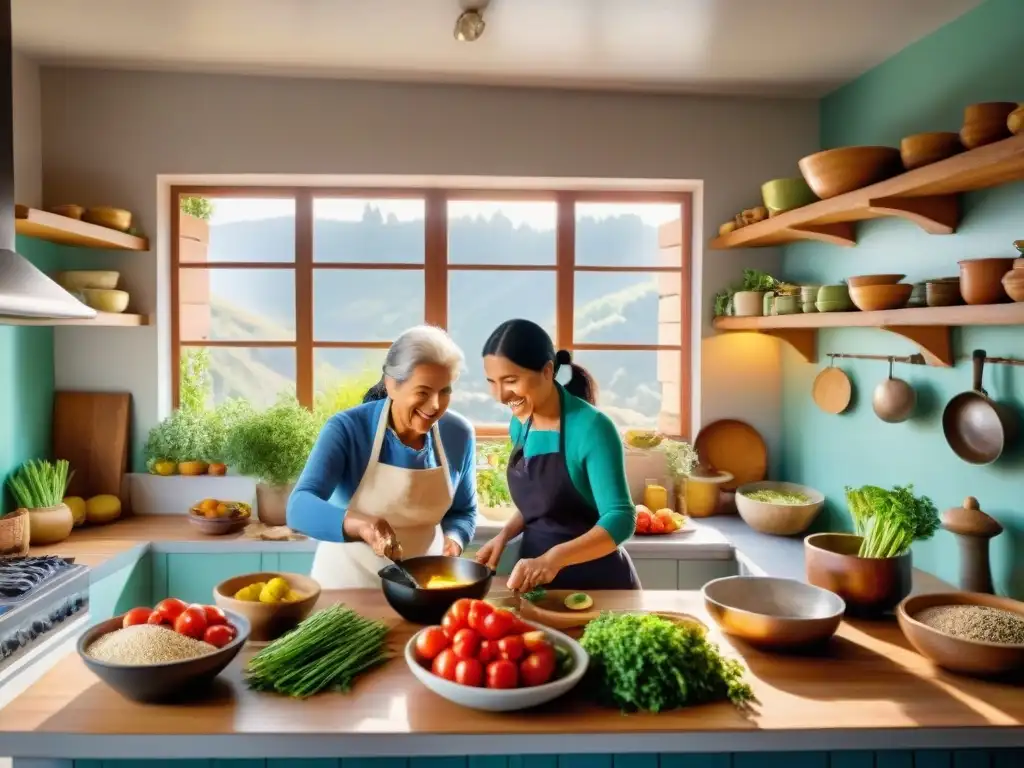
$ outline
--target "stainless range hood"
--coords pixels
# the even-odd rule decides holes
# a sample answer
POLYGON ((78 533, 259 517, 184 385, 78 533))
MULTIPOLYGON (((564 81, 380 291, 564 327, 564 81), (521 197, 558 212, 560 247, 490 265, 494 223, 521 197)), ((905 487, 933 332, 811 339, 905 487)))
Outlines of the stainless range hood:
POLYGON ((11 0, 0 0, 0 98, 0 103, 8 105, 8 116, 0 119, 0 324, 7 318, 66 319, 89 319, 97 316, 95 311, 78 300, 14 250, 16 230, 14 193, 13 82, 11 0))

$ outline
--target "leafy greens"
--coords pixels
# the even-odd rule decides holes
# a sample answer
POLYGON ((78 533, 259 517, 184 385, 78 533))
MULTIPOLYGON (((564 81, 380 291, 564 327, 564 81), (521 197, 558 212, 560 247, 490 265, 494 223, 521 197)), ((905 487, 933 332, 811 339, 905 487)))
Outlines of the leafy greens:
POLYGON ((847 487, 845 491, 848 507, 857 534, 863 537, 859 553, 860 558, 886 558, 899 557, 907 552, 914 541, 928 540, 936 533, 940 523, 937 508, 929 497, 913 495, 913 485, 895 487, 890 490, 868 485, 857 489, 847 487))

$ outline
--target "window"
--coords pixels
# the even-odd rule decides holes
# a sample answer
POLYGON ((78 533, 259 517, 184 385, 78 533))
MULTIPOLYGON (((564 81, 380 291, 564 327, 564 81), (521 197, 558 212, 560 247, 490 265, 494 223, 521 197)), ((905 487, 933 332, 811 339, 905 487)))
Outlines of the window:
POLYGON ((194 394, 185 391, 189 365, 204 364, 209 372, 214 402, 238 396, 263 406, 284 393, 293 393, 302 404, 337 410, 359 402, 365 389, 379 379, 384 353, 397 332, 423 321, 447 328, 466 353, 468 366, 453 395, 453 407, 471 419, 484 436, 504 433, 508 411, 491 400, 478 355, 487 336, 502 320, 521 316, 538 322, 596 376, 600 406, 621 427, 656 428, 671 434, 684 434, 689 424, 689 260, 690 197, 683 193, 495 192, 427 190, 355 190, 175 188, 172 195, 177 209, 172 255, 172 337, 175 403, 194 394))

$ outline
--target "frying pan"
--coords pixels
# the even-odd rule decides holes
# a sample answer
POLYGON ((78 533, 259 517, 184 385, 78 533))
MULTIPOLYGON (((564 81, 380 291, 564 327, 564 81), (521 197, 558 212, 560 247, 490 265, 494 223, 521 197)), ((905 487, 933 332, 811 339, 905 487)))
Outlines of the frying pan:
POLYGON ((1017 437, 1018 426, 1015 413, 1009 408, 990 399, 981 385, 986 354, 984 350, 975 350, 972 355, 973 367, 973 390, 957 394, 945 407, 942 418, 943 431, 947 442, 957 456, 966 462, 977 465, 993 464, 1017 437))

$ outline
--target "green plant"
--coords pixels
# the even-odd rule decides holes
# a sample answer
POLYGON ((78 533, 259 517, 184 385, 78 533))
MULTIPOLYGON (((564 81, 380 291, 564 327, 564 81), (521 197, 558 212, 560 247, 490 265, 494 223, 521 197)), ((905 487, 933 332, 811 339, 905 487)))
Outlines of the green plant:
POLYGON ((207 221, 212 217, 213 209, 213 203, 208 199, 200 197, 188 196, 180 199, 180 210, 184 213, 193 216, 202 220, 207 221))
POLYGON ((182 350, 179 363, 179 408, 188 411, 205 411, 208 407, 213 395, 212 379, 210 372, 210 350, 203 348, 187 348, 182 350))
POLYGON ((27 509, 43 509, 61 504, 74 473, 70 471, 69 461, 62 459, 52 463, 44 460, 30 460, 26 462, 7 479, 7 484, 19 507, 27 509))
POLYGON ((144 449, 144 455, 148 464, 162 460, 178 463, 189 461, 203 460, 209 455, 210 443, 210 424, 207 412, 178 409, 150 430, 144 449))
POLYGON ((235 427, 253 414, 254 410, 249 402, 239 398, 232 398, 225 401, 206 413, 208 433, 208 443, 206 453, 201 457, 203 461, 211 463, 226 463, 227 445, 230 436, 235 427))
POLYGON ((323 391, 318 391, 315 396, 313 410, 319 424, 323 425, 332 416, 340 411, 353 407, 362 403, 363 396, 370 387, 377 383, 380 377, 380 373, 368 370, 333 382, 323 391))
POLYGON ((293 397, 284 397, 268 409, 251 413, 233 426, 227 438, 224 460, 238 472, 270 485, 284 486, 295 482, 303 469, 318 435, 320 424, 313 412, 303 407, 293 397))
POLYGON ((657 447, 665 453, 669 473, 676 480, 689 475, 698 462, 698 457, 695 449, 688 442, 666 439, 657 447))
POLYGON ((477 492, 479 501, 485 506, 493 508, 510 505, 512 501, 506 479, 506 471, 512 447, 510 439, 499 442, 488 442, 478 444, 478 456, 487 462, 487 467, 477 470, 477 492))
POLYGON ((931 538, 939 528, 940 523, 937 508, 928 496, 915 497, 912 484, 905 487, 898 486, 888 490, 875 486, 864 486, 858 489, 846 487, 845 494, 856 533, 863 537, 859 553, 860 558, 889 558, 901 556, 909 550, 913 542, 931 538))
POLYGON ((762 292, 774 290, 781 283, 777 279, 762 271, 750 269, 744 269, 741 290, 762 292))

